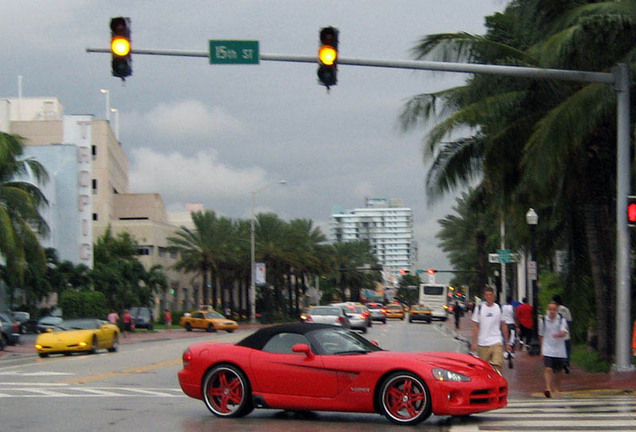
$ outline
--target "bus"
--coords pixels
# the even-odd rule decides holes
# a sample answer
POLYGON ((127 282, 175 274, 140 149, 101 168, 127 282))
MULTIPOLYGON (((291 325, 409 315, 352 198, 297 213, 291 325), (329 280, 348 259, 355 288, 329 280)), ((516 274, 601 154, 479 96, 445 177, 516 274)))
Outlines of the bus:
POLYGON ((421 305, 425 305, 431 309, 431 315, 433 319, 438 319, 444 321, 448 318, 448 307, 447 303, 448 293, 448 286, 441 284, 432 284, 424 283, 419 285, 419 296, 418 303, 421 305))

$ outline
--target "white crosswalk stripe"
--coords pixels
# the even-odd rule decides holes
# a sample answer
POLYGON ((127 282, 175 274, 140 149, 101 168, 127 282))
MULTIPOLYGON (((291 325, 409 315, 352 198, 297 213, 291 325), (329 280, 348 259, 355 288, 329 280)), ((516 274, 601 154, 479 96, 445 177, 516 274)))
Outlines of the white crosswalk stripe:
POLYGON ((40 385, 12 385, 0 384, 0 399, 5 398, 32 398, 53 397, 57 398, 76 397, 164 397, 172 398, 173 397, 185 397, 181 389, 177 388, 138 388, 116 387, 95 387, 55 385, 44 384, 40 385))
POLYGON ((508 405, 505 409, 474 415, 461 419, 454 419, 449 432, 488 432, 560 431, 558 432, 579 431, 611 432, 616 431, 636 431, 636 397, 630 395, 605 398, 584 399, 580 398, 530 399, 510 400, 508 405))

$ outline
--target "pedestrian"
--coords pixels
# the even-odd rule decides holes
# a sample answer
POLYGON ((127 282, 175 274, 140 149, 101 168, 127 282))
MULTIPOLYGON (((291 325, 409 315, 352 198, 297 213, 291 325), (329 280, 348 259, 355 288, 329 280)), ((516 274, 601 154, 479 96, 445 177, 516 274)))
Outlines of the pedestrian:
POLYGON ((107 319, 111 324, 117 325, 119 318, 118 314, 113 310, 110 310, 112 311, 108 314, 107 319))
POLYGON ((565 342, 565 337, 569 334, 567 321, 562 316, 558 314, 558 304, 554 301, 550 301, 547 308, 547 313, 539 323, 539 334, 541 350, 544 360, 544 377, 545 383, 544 394, 546 398, 551 398, 553 394, 557 396, 559 392, 559 386, 562 374, 561 373, 567 361, 565 342))
POLYGON ((532 337, 533 333, 534 320, 533 317, 533 307, 528 302, 527 298, 524 297, 522 300, 522 304, 517 307, 516 311, 516 315, 518 324, 520 344, 527 349, 529 349, 529 343, 532 337))
POLYGON ((505 324, 500 306, 494 302, 495 296, 494 290, 490 287, 485 287, 483 294, 484 299, 476 308, 472 315, 472 320, 474 324, 471 349, 481 359, 488 362, 501 372, 503 364, 503 360, 504 342, 506 351, 511 350, 508 344, 509 338, 508 326, 505 324))
POLYGON ((454 316, 455 320, 455 329, 460 329, 460 320, 463 313, 462 309, 458 301, 455 301, 455 303, 453 307, 454 316))
POLYGON ((133 328, 133 319, 128 309, 125 309, 124 312, 123 316, 124 328, 124 338, 128 337, 133 328))
POLYGON ((164 311, 164 320, 165 324, 167 327, 171 327, 172 325, 172 315, 170 311, 166 308, 164 311))
POLYGON ((509 344, 512 346, 512 352, 514 352, 515 341, 517 333, 517 327, 516 322, 515 311, 512 302, 512 297, 507 295, 506 302, 502 307, 502 312, 504 321, 508 327, 510 336, 509 344))
POLYGON ((563 303, 561 296, 557 294, 553 296, 553 301, 555 301, 558 306, 557 313, 561 316, 567 321, 568 327, 568 333, 564 339, 566 348, 566 356, 567 360, 564 366, 564 372, 569 375, 570 369, 571 343, 569 330, 571 327, 572 320, 572 316, 570 310, 563 303))

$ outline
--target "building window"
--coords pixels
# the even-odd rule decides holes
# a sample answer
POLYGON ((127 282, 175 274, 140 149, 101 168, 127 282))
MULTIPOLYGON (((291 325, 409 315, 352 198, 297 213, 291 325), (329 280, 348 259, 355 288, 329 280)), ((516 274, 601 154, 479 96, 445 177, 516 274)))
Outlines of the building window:
POLYGON ((93 145, 92 144, 91 149, 92 158, 94 161, 97 157, 97 146, 93 145))
POLYGON ((152 255, 153 251, 153 247, 151 246, 140 246, 138 250, 138 255, 148 256, 152 255))
POLYGON ((93 194, 95 194, 97 193, 98 185, 97 179, 92 179, 92 186, 93 194))
POLYGON ((92 216, 92 220, 94 221, 98 221, 99 219, 98 220, 98 215, 97 213, 93 213, 92 216))

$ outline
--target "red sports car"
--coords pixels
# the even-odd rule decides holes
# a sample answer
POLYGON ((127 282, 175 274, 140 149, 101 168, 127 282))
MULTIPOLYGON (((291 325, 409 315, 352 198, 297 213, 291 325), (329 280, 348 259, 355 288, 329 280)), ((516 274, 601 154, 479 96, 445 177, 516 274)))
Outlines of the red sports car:
POLYGON ((182 353, 183 368, 178 374, 181 388, 188 396, 202 400, 213 414, 220 417, 239 417, 247 415, 255 408, 267 408, 287 410, 330 411, 381 413, 394 423, 402 425, 411 425, 421 422, 431 415, 466 415, 505 407, 507 403, 507 381, 489 364, 471 355, 445 352, 388 352, 352 331, 331 325, 294 323, 264 327, 236 344, 213 342, 202 342, 191 345, 182 353))

